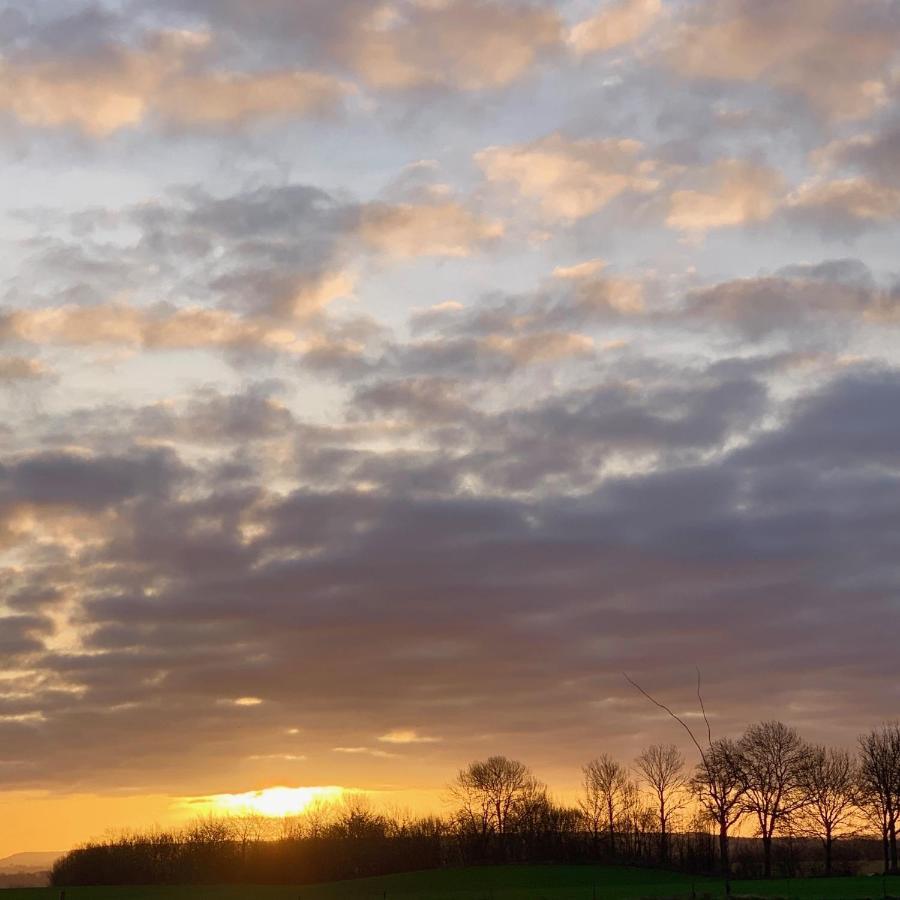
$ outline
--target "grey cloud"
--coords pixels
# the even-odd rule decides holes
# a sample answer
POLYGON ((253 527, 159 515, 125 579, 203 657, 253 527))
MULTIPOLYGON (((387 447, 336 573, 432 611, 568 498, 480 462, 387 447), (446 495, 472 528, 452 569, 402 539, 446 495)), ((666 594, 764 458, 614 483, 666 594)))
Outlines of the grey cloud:
POLYGON ((37 453, 0 466, 0 489, 7 501, 54 505, 69 505, 96 509, 146 494, 165 494, 174 486, 183 468, 173 455, 159 451, 137 453, 131 457, 99 456, 59 452, 37 453))
POLYGON ((900 380, 896 371, 873 368, 849 373, 830 382, 816 392, 802 398, 791 412, 784 427, 766 436, 738 455, 737 459, 751 464, 769 460, 789 464, 815 461, 826 469, 847 467, 856 468, 862 464, 897 468, 900 463, 900 428, 896 414, 900 404, 900 380))
POLYGON ((142 434, 172 441, 226 446, 232 443, 264 441, 271 438, 290 434, 297 424, 289 410, 272 395, 275 387, 263 383, 249 386, 243 393, 226 395, 212 389, 197 391, 180 410, 161 405, 144 408, 138 411, 134 420, 134 427, 142 434))
MULTIPOLYGON (((42 637, 52 630, 52 624, 46 619, 40 617, 27 615, 6 615, 0 617, 0 652, 6 660, 43 650, 44 646, 42 637)), ((13 710, 5 703, 0 706, 0 717, 11 714, 13 710)))
MULTIPOLYGON (((859 519, 863 505, 845 503, 856 483, 798 482, 789 500, 775 506, 770 480, 783 468, 775 456, 764 468, 730 464, 613 477, 578 501, 551 494, 537 501, 445 496, 413 500, 397 481, 394 494, 302 491, 266 507, 264 533, 241 551, 228 530, 194 532, 194 518, 207 520, 212 509, 188 506, 142 517, 136 537, 108 555, 126 592, 86 604, 86 619, 102 625, 91 641, 97 657, 57 661, 67 676, 90 687, 86 700, 73 706, 59 724, 90 720, 119 748, 129 747, 160 715, 158 696, 181 722, 216 698, 251 693, 267 701, 253 713, 256 728, 272 727, 295 709, 325 729, 369 702, 374 720, 384 708, 429 724, 437 714, 454 742, 471 726, 516 732, 527 693, 539 689, 553 696, 559 679, 585 678, 582 689, 566 698, 560 720, 570 741, 586 740, 589 724, 578 724, 593 697, 613 688, 619 666, 637 667, 653 679, 663 651, 669 665, 699 661, 716 673, 716 691, 728 689, 739 712, 753 706, 755 694, 735 687, 761 665, 774 666, 782 678, 802 668, 804 678, 828 678, 822 658, 792 656, 783 649, 802 633, 811 639, 808 615, 816 610, 815 636, 827 640, 828 629, 840 622, 845 637, 857 627, 841 612, 851 596, 878 610, 881 600, 861 596, 859 584, 823 594, 818 581, 834 569, 833 529, 823 527, 825 513, 858 528, 841 559, 850 574, 853 550, 865 548, 874 532, 859 519), (447 659, 406 655, 406 649, 428 641, 436 628, 459 648, 447 659), (124 713, 104 721, 96 704, 127 696, 140 703, 144 724, 124 713), (161 595, 145 600, 134 591, 143 571, 164 571, 171 581, 161 595), (146 689, 117 687, 126 672, 168 673, 146 689), (480 722, 477 704, 501 696, 506 700, 492 723, 480 722), (199 549, 213 536, 232 563, 199 549), (727 655, 739 633, 742 651, 729 662, 709 647, 727 655), (469 697, 477 705, 441 706, 441 699, 469 697), (486 682, 486 647, 491 646, 493 677, 486 682), (314 692, 302 675, 313 668, 318 676, 314 692), (351 658, 334 651, 350 642, 356 648, 351 658), (238 656, 226 666, 215 660, 224 652, 238 656)), ((240 722, 241 711, 220 707, 198 715, 189 730, 201 745, 240 722)), ((217 518, 223 524, 246 506, 247 499, 222 497, 217 518)), ((91 771, 76 746, 71 758, 74 771, 91 771)), ((167 749, 153 738, 145 751, 153 759, 167 749)), ((875 670, 861 666, 855 678, 873 678, 875 670)))
POLYGON ((775 333, 792 333, 806 341, 827 340, 837 335, 845 339, 847 326, 860 326, 868 319, 890 319, 895 313, 895 303, 884 287, 878 284, 865 265, 857 260, 833 260, 814 265, 792 266, 771 275, 725 282, 689 293, 682 314, 687 321, 716 322, 736 329, 748 339, 759 340, 775 333))
POLYGON ((817 150, 813 158, 828 172, 841 169, 869 176, 874 182, 893 187, 900 185, 900 123, 895 112, 884 122, 880 122, 872 129, 845 139, 838 139, 817 150))

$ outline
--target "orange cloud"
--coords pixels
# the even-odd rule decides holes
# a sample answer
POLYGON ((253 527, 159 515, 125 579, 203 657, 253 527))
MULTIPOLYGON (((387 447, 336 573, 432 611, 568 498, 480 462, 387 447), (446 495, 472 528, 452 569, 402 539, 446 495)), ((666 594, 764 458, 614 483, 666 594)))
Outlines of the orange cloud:
POLYGON ((802 185, 788 196, 786 206, 788 210, 821 215, 824 220, 854 220, 860 223, 882 223, 900 219, 900 189, 881 184, 863 176, 827 181, 813 181, 802 185))
POLYGON ((411 744, 434 743, 439 742, 441 738, 423 735, 421 735, 414 729, 394 729, 379 737, 378 740, 382 742, 394 744, 411 744))
POLYGON ((822 114, 834 119, 854 119, 868 116, 887 99, 886 70, 900 39, 900 22, 879 21, 877 4, 862 2, 850 5, 840 0, 796 0, 790 3, 763 3, 723 0, 698 6, 702 17, 679 28, 667 53, 667 61, 676 71, 689 76, 733 81, 762 82, 802 96, 822 114))
POLYGON ((719 161, 699 173, 699 186, 694 189, 677 190, 671 193, 666 224, 681 231, 700 233, 716 228, 741 225, 761 221, 770 217, 778 205, 782 183, 780 175, 772 168, 734 159, 719 161))
POLYGON ((49 373, 45 366, 38 360, 17 356, 0 358, 0 383, 7 382, 32 381, 47 377, 49 373))
POLYGON ((484 339, 485 346, 491 350, 506 356, 522 365, 553 362, 590 355, 594 350, 594 341, 590 336, 574 333, 553 331, 515 336, 492 335, 484 339))
POLYGON ((92 137, 103 138, 125 127, 137 126, 152 116, 182 126, 243 123, 251 119, 277 115, 307 115, 325 112, 338 104, 348 88, 334 78, 316 72, 292 71, 254 73, 212 72, 197 74, 185 71, 190 57, 209 43, 208 35, 188 32, 159 35, 153 47, 142 49, 117 48, 93 61, 63 59, 33 62, 0 62, 0 109, 5 109, 25 124, 40 127, 74 126, 92 137))
POLYGON ((654 161, 642 159, 643 146, 639 141, 623 139, 570 140, 559 134, 554 134, 530 144, 488 148, 476 154, 475 159, 490 182, 511 182, 523 196, 538 201, 547 215, 564 219, 577 219, 594 213, 628 190, 643 193, 655 190, 659 185, 654 161))
POLYGON ((558 16, 551 11, 534 7, 515 7, 501 3, 475 0, 451 0, 451 2, 417 4, 408 16, 402 17, 391 7, 380 6, 362 26, 346 39, 343 54, 368 83, 375 87, 396 90, 443 86, 468 91, 497 88, 508 85, 526 73, 542 51, 560 44, 562 29, 558 16))
POLYGON ((234 346, 265 346, 289 349, 297 338, 290 330, 242 318, 230 312, 196 307, 177 309, 162 305, 149 310, 118 304, 99 304, 91 306, 68 305, 34 310, 17 310, 0 319, 0 336, 40 344, 54 344, 80 346, 115 344, 138 348, 165 349, 212 348, 234 346))
POLYGON ((571 29, 568 39, 570 45, 578 55, 583 55, 606 51, 633 42, 646 32, 658 19, 662 11, 662 0, 622 0, 615 4, 604 8, 596 15, 579 23, 571 29))
POLYGON ((423 256, 466 257, 479 246, 500 238, 505 231, 501 222, 483 218, 456 201, 420 204, 397 204, 377 203, 367 206, 363 212, 359 233, 363 241, 372 248, 395 258, 409 258, 423 256))

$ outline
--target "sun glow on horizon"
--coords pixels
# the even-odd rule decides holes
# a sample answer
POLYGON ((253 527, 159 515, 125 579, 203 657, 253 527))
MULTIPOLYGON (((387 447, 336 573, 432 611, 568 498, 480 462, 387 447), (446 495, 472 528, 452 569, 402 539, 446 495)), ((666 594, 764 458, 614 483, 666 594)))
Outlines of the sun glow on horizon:
POLYGON ((339 800, 345 792, 345 788, 338 786, 315 786, 295 787, 277 786, 256 791, 233 794, 220 794, 188 799, 187 804, 193 809, 201 809, 205 812, 229 815, 237 815, 251 813, 276 818, 302 814, 317 801, 326 802, 339 800))

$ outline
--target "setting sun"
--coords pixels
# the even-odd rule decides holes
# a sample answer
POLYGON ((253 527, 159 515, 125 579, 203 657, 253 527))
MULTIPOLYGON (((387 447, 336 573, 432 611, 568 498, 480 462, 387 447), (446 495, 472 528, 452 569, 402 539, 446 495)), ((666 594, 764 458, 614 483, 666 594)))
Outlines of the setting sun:
POLYGON ((270 817, 283 817, 301 814, 316 801, 336 801, 343 795, 344 789, 338 786, 314 786, 290 788, 284 785, 260 790, 236 794, 219 794, 201 798, 192 798, 189 802, 194 811, 199 807, 208 812, 224 814, 256 813, 270 817))

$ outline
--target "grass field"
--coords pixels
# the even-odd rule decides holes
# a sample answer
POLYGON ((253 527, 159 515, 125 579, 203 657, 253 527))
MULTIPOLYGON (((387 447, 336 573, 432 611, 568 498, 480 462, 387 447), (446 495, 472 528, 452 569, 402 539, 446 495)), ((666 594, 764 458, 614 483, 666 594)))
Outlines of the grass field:
MULTIPOLYGON (((644 898, 690 898, 694 888, 697 896, 725 896, 721 880, 690 877, 671 872, 614 867, 568 866, 512 866, 504 867, 477 867, 420 872, 310 886, 224 886, 68 888, 64 900, 640 900, 644 898)), ((900 878, 860 877, 854 878, 734 881, 733 892, 736 896, 814 900, 878 900, 884 896, 900 897, 900 878)), ((59 900, 59 889, 0 890, 0 900, 59 900)))

